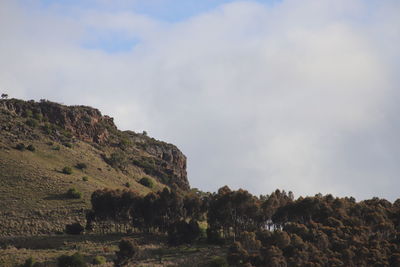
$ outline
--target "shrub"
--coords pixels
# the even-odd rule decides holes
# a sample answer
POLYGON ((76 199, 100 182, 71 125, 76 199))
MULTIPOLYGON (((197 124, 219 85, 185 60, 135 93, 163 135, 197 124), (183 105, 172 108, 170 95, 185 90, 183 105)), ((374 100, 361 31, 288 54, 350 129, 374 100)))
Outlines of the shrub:
POLYGON ((33 113, 32 112, 32 111, 28 109, 24 111, 23 116, 24 117, 31 117, 33 113))
POLYGON ((85 267, 87 266, 82 255, 78 253, 76 253, 70 256, 66 255, 64 255, 60 256, 57 261, 58 263, 57 267, 85 267))
POLYGON ((84 230, 84 228, 80 223, 76 222, 78 223, 68 224, 67 224, 65 228, 65 232, 68 234, 75 235, 80 235, 84 230))
POLYGON ((39 121, 40 121, 44 118, 43 117, 41 113, 34 113, 33 117, 35 117, 33 118, 39 121))
POLYGON ((33 152, 37 149, 31 144, 29 145, 28 146, 26 149, 33 152))
POLYGON ((24 151, 26 148, 24 144, 22 143, 20 143, 16 145, 16 149, 22 151, 24 151))
POLYGON ((106 258, 102 256, 96 256, 93 260, 93 265, 98 265, 107 263, 106 262, 106 258))
POLYGON ((74 188, 70 188, 67 192, 66 194, 68 198, 76 199, 80 199, 82 197, 82 193, 78 191, 74 188))
POLYGON ((25 263, 20 266, 22 267, 33 267, 37 264, 35 264, 35 260, 31 257, 27 259, 26 259, 25 263))
POLYGON ((82 170, 87 168, 87 164, 83 163, 78 163, 77 165, 76 163, 76 168, 82 170))
POLYGON ((45 133, 47 134, 51 134, 55 129, 54 125, 53 125, 49 123, 45 123, 42 128, 45 133))
POLYGON ((63 173, 69 175, 73 173, 71 172, 73 172, 71 167, 65 166, 62 170, 63 173))
POLYGON ((82 177, 82 181, 88 182, 87 181, 90 179, 86 176, 83 176, 85 177, 82 177))
POLYGON ((37 120, 33 119, 27 119, 26 122, 27 125, 31 127, 35 127, 39 125, 37 124, 39 124, 37 120))
POLYGON ((58 146, 54 146, 52 149, 56 151, 59 151, 60 150, 60 146, 56 145, 58 146))
POLYGON ((116 256, 115 263, 116 266, 121 266, 125 265, 137 254, 139 250, 139 247, 134 239, 122 239, 119 244, 119 251, 116 252, 116 256))
POLYGON ((123 170, 126 166, 128 162, 126 157, 123 153, 119 152, 115 152, 111 154, 109 158, 105 158, 105 160, 108 164, 114 168, 119 168, 123 170))
POLYGON ((126 182, 125 185, 127 188, 130 188, 131 184, 128 182, 126 182))
POLYGON ((209 261, 207 266, 210 267, 227 267, 229 266, 225 258, 218 256, 216 256, 209 261))
POLYGON ((68 142, 66 142, 62 144, 65 145, 63 146, 70 148, 72 148, 72 144, 68 142))
POLYGON ((122 138, 119 143, 119 147, 124 150, 130 146, 131 145, 131 141, 130 140, 126 138, 122 138))
POLYGON ((154 184, 152 180, 151 179, 147 177, 144 177, 138 182, 144 186, 148 187, 149 188, 153 188, 154 184))

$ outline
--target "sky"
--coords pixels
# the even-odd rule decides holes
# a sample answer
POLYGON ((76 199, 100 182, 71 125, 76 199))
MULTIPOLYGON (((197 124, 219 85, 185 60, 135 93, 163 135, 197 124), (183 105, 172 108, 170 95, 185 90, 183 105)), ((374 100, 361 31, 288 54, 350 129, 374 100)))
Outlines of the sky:
POLYGON ((393 200, 399 198, 400 177, 400 107, 398 103, 400 99, 400 2, 396 0, 283 0, 279 1, 173 0, 0 0, 0 91, 12 97, 26 99, 46 99, 70 105, 90 105, 113 117, 118 127, 123 130, 146 131, 151 136, 177 145, 188 158, 188 175, 191 185, 205 191, 214 191, 227 184, 233 189, 244 188, 255 194, 268 194, 278 188, 294 192, 295 196, 331 193, 336 196, 353 196, 358 200, 375 197, 393 200))

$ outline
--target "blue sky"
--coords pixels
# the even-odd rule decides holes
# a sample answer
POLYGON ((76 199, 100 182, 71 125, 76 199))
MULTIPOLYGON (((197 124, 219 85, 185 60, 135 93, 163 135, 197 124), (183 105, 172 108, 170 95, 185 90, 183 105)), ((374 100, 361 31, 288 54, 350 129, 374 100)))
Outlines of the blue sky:
MULTIPOLYGON (((208 11, 224 4, 238 1, 230 0, 150 0, 110 1, 82 0, 40 0, 42 7, 46 8, 54 6, 61 6, 65 8, 63 12, 70 8, 77 9, 95 9, 120 10, 122 9, 129 10, 136 13, 147 15, 160 20, 171 22, 177 22, 208 11)), ((275 4, 281 0, 254 0, 252 1, 270 5, 275 4)), ((31 2, 28 0, 21 0, 24 2, 31 2)))
MULTIPOLYGON (((156 20, 171 23, 178 23, 217 8, 221 5, 238 1, 230 0, 132 0, 113 1, 81 0, 40 0, 37 6, 37 2, 28 0, 19 0, 23 4, 38 9, 38 11, 48 9, 53 9, 58 13, 67 17, 75 17, 77 12, 80 13, 84 11, 104 11, 117 13, 120 12, 129 12, 144 15, 156 20)), ((95 29, 89 27, 86 29, 88 38, 82 41, 82 47, 89 49, 99 49, 109 53, 118 53, 130 51, 140 42, 140 38, 133 36, 127 36, 120 32, 95 29)), ((246 2, 256 2, 271 6, 281 1, 279 0, 254 0, 246 2)))

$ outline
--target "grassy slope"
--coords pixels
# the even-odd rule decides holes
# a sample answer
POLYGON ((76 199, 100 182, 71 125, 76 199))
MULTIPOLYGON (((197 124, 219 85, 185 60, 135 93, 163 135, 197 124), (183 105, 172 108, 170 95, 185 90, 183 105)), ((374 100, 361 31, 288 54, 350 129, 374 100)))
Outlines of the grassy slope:
MULTIPOLYGON (((12 143, 4 135, 0 135, 0 236, 48 234, 63 230, 66 223, 78 221, 84 222, 84 210, 90 206, 90 195, 95 189, 111 188, 127 189, 125 185, 128 181, 131 185, 130 189, 142 194, 147 194, 151 190, 136 182, 145 175, 140 169, 130 165, 125 173, 111 167, 105 163, 100 155, 110 151, 101 151, 86 142, 76 141, 71 149, 56 142, 50 145, 50 139, 37 127, 31 130, 40 138, 33 140, 18 140, 26 145, 33 144, 37 150, 33 152, 27 150, 23 151, 15 149, 16 142, 12 143), (82 199, 69 199, 65 197, 65 192, 72 187, 83 193, 82 199), (65 166, 73 167, 73 172, 70 176, 61 172, 65 166), (74 167, 78 163, 87 163, 88 168, 82 171, 74 167), (88 176, 88 181, 82 181, 84 176, 88 176), (61 150, 54 150, 58 146, 61 150)), ((154 190, 160 190, 163 186, 155 181, 154 190)))
MULTIPOLYGON (((6 248, 0 251, 0 266, 5 267, 13 267, 23 263, 27 259, 31 257, 41 263, 46 263, 46 266, 56 266, 57 258, 62 255, 71 255, 78 252, 84 256, 86 262, 90 263, 97 256, 102 256, 106 258, 108 262, 104 266, 114 266, 112 263, 115 258, 115 253, 118 249, 118 244, 121 238, 126 238, 126 235, 116 234, 111 234, 107 235, 58 236, 20 238, 10 238, 7 242, 6 248)), ((216 256, 223 256, 226 252, 226 247, 212 246, 204 244, 200 244, 189 246, 171 247, 165 246, 162 237, 142 234, 135 234, 128 237, 136 240, 140 246, 140 251, 136 256, 132 266, 144 266, 148 267, 163 266, 185 266, 189 267, 202 266, 206 266, 206 262, 216 256)))

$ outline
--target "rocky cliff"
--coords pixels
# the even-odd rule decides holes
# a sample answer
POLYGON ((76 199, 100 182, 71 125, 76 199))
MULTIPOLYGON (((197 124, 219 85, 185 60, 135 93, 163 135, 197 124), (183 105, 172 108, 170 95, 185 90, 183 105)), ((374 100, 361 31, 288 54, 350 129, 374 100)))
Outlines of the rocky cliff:
POLYGON ((37 136, 29 127, 36 126, 43 130, 42 131, 55 141, 66 142, 74 142, 74 140, 79 140, 93 145, 105 151, 103 158, 107 160, 108 154, 118 154, 123 161, 121 164, 116 164, 114 167, 120 168, 123 172, 127 170, 126 165, 133 165, 142 169, 145 173, 157 179, 162 183, 185 191, 190 189, 189 183, 187 179, 186 164, 186 157, 176 146, 160 141, 154 139, 146 135, 128 131, 123 132, 118 130, 111 117, 102 115, 100 111, 94 108, 86 106, 67 106, 44 100, 39 102, 14 99, 8 100, 0 100, 0 111, 9 116, 8 118, 17 117, 25 119, 27 125, 13 123, 15 120, 3 118, 4 122, 0 127, 3 132, 12 132, 14 137, 14 141, 26 137, 34 140, 37 136))

